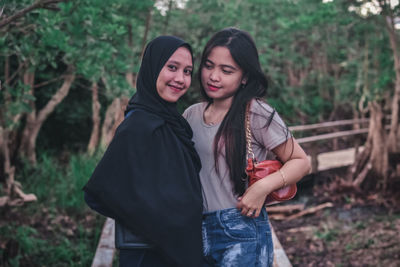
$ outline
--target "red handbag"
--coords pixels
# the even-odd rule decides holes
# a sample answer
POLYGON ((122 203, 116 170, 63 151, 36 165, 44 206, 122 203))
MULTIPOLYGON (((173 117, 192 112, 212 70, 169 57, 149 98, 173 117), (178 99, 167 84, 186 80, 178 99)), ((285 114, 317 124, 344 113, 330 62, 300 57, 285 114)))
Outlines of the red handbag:
POLYGON ((267 196, 264 204, 268 205, 292 199, 297 193, 297 188, 296 184, 286 185, 285 178, 283 172, 279 169, 282 167, 282 163, 277 160, 265 160, 258 163, 256 159, 252 150, 251 143, 251 138, 250 117, 249 113, 250 103, 247 105, 245 122, 246 130, 246 137, 248 160, 248 164, 246 168, 246 173, 248 177, 248 188, 253 184, 259 180, 264 178, 270 174, 274 172, 279 171, 282 177, 283 181, 283 187, 271 193, 267 196))

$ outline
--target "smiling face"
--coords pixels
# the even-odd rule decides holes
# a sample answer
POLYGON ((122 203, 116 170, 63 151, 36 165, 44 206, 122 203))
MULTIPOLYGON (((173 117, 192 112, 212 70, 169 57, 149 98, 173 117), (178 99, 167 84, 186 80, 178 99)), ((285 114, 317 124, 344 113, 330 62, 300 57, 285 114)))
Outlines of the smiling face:
POLYGON ((245 85, 246 81, 243 77, 243 72, 232 57, 229 48, 218 46, 212 49, 201 69, 201 79, 202 85, 208 97, 218 101, 219 100, 231 99, 242 83, 245 85))
POLYGON ((157 79, 156 85, 157 91, 160 97, 166 101, 172 103, 177 101, 181 96, 185 94, 191 83, 191 76, 193 69, 193 65, 192 58, 191 54, 187 48, 182 46, 175 51, 165 64, 161 70, 157 79))

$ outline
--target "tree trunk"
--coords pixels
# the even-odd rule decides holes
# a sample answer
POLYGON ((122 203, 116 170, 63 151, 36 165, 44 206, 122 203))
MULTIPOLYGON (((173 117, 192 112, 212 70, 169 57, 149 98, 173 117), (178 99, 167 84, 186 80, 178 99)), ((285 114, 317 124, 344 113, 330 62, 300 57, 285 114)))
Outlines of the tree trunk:
MULTIPOLYGON (((31 163, 36 163, 36 156, 29 151, 32 146, 31 142, 32 140, 30 139, 36 119, 36 108, 34 100, 29 100, 28 104, 32 110, 27 114, 26 119, 26 124, 22 134, 20 148, 20 155, 28 158, 31 163)), ((23 77, 23 81, 26 86, 29 86, 29 95, 34 96, 34 72, 25 71, 23 77)))
POLYGON ((387 145, 385 141, 386 137, 385 124, 384 126, 383 121, 384 115, 381 106, 375 102, 370 103, 371 116, 371 120, 372 128, 371 126, 372 134, 372 143, 371 158, 372 170, 380 177, 386 179, 388 172, 388 150, 387 145))
POLYGON ((394 62, 394 68, 396 77, 395 84, 395 88, 393 96, 392 105, 391 123, 390 128, 388 140, 388 147, 390 152, 400 152, 400 146, 398 137, 399 135, 398 131, 399 123, 398 124, 399 116, 399 110, 400 88, 400 60, 398 48, 398 44, 396 34, 394 27, 393 18, 390 16, 386 16, 386 28, 388 32, 391 46, 393 52, 394 62))
POLYGON ((98 86, 97 82, 93 82, 91 89, 92 93, 92 118, 93 124, 91 136, 88 144, 88 148, 87 149, 89 154, 92 155, 96 148, 99 142, 100 124, 100 103, 98 97, 98 86))
POLYGON ((376 102, 370 102, 369 107, 371 116, 367 140, 364 146, 364 151, 360 153, 351 169, 351 174, 353 181, 353 185, 358 189, 368 176, 370 174, 369 178, 378 179, 376 183, 377 185, 382 184, 382 189, 386 190, 389 166, 388 149, 385 141, 387 137, 383 122, 384 115, 381 106, 376 102))
POLYGON ((3 165, 4 167, 6 196, 10 196, 12 191, 12 187, 14 183, 15 178, 14 177, 15 171, 15 167, 11 165, 10 154, 8 147, 8 139, 9 131, 6 129, 2 129, 0 132, 2 136, 3 140, 2 146, 0 147, 3 157, 4 162, 3 165))
MULTIPOLYGON (((36 164, 36 154, 35 150, 36 146, 36 140, 39 132, 44 122, 48 117, 54 110, 57 105, 66 97, 75 78, 75 74, 66 74, 64 77, 64 81, 62 85, 41 110, 36 114, 36 108, 37 107, 33 106, 33 110, 29 115, 28 113, 26 124, 23 132, 20 149, 20 155, 26 157, 32 164, 36 164)), ((32 85, 32 93, 33 91, 33 83, 32 85)))
POLYGON ((128 71, 125 76, 126 80, 131 87, 134 88, 136 87, 136 77, 133 73, 133 64, 134 66, 133 59, 133 38, 132 25, 130 24, 128 24, 128 45, 130 49, 130 57, 129 55, 130 61, 130 67, 128 71))
POLYGON ((146 18, 146 22, 145 29, 142 41, 142 45, 141 60, 143 57, 147 41, 148 33, 150 29, 151 20, 152 16, 152 8, 154 7, 150 7, 148 11, 147 17, 146 18))
POLYGON ((125 75, 126 80, 131 87, 134 88, 136 87, 136 75, 135 75, 131 72, 127 72, 125 75))
POLYGON ((119 124, 123 121, 124 117, 124 112, 125 108, 129 101, 129 99, 125 97, 120 97, 122 98, 117 98, 111 103, 107 109, 105 117, 102 128, 102 131, 100 144, 102 148, 104 148, 108 146, 108 145, 111 141, 114 135, 115 131, 119 124))
POLYGON ((297 76, 296 76, 294 68, 292 62, 287 62, 286 67, 288 79, 288 85, 292 87, 298 87, 300 84, 300 82, 297 76))
POLYGON ((172 9, 173 1, 174 0, 169 0, 168 7, 168 9, 166 13, 164 25, 163 30, 163 35, 166 35, 167 33, 168 26, 169 24, 170 14, 172 9))

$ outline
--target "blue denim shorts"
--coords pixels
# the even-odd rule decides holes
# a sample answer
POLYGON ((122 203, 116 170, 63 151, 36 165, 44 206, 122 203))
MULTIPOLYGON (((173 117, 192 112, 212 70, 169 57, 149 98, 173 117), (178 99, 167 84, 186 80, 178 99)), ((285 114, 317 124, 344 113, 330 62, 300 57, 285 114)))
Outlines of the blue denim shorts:
POLYGON ((203 244, 204 254, 210 265, 215 266, 227 267, 231 266, 262 267, 272 266, 273 262, 273 247, 271 231, 266 210, 262 209, 259 217, 253 218, 242 216, 239 210, 235 208, 220 210, 204 214, 202 224, 203 244))

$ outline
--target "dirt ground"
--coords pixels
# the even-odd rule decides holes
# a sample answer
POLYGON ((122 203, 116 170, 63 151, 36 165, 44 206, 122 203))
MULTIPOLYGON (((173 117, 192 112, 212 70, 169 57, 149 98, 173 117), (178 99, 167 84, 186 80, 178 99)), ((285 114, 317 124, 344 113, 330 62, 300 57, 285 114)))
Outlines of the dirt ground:
POLYGON ((380 266, 391 267, 400 266, 400 216, 399 207, 388 207, 383 205, 377 200, 375 195, 358 195, 353 192, 326 192, 322 194, 306 184, 303 196, 300 191, 300 196, 292 204, 306 203, 305 209, 329 202, 334 205, 314 213, 290 220, 271 220, 274 229, 293 266, 380 266))
MULTIPOLYGON (((320 174, 316 177, 312 177, 298 185, 299 191, 295 199, 286 204, 304 204, 307 209, 326 203, 332 203, 332 207, 328 207, 313 213, 290 220, 270 220, 276 233, 293 266, 378 266, 391 267, 400 266, 400 206, 393 202, 389 205, 382 205, 382 198, 373 193, 367 194, 336 190, 334 185, 327 183, 330 178, 320 174)), ((101 229, 101 222, 94 217, 93 213, 89 213, 84 216, 72 216, 68 214, 60 214, 56 211, 51 211, 40 206, 35 207, 26 206, 0 210, 0 264, 19 258, 19 266, 68 266, 68 264, 58 264, 54 265, 41 262, 33 263, 37 257, 45 251, 48 257, 54 257, 54 262, 69 261, 75 262, 79 255, 79 261, 89 263, 93 256, 99 229, 101 229), (53 246, 67 239, 74 243, 66 244, 62 255, 70 253, 72 258, 64 259, 57 258, 61 246, 53 246), (24 226, 34 228, 35 232, 22 235, 17 231, 19 226, 24 226), (74 255, 69 249, 87 244, 84 249, 79 248, 74 255), (21 250, 27 244, 31 244, 28 255, 21 250), (36 249, 37 244, 42 244, 44 239, 46 243, 36 249), (83 250, 88 252, 81 256, 83 250), (36 239, 31 238, 32 234, 36 239)), ((89 266, 85 264, 78 266, 89 266)))

